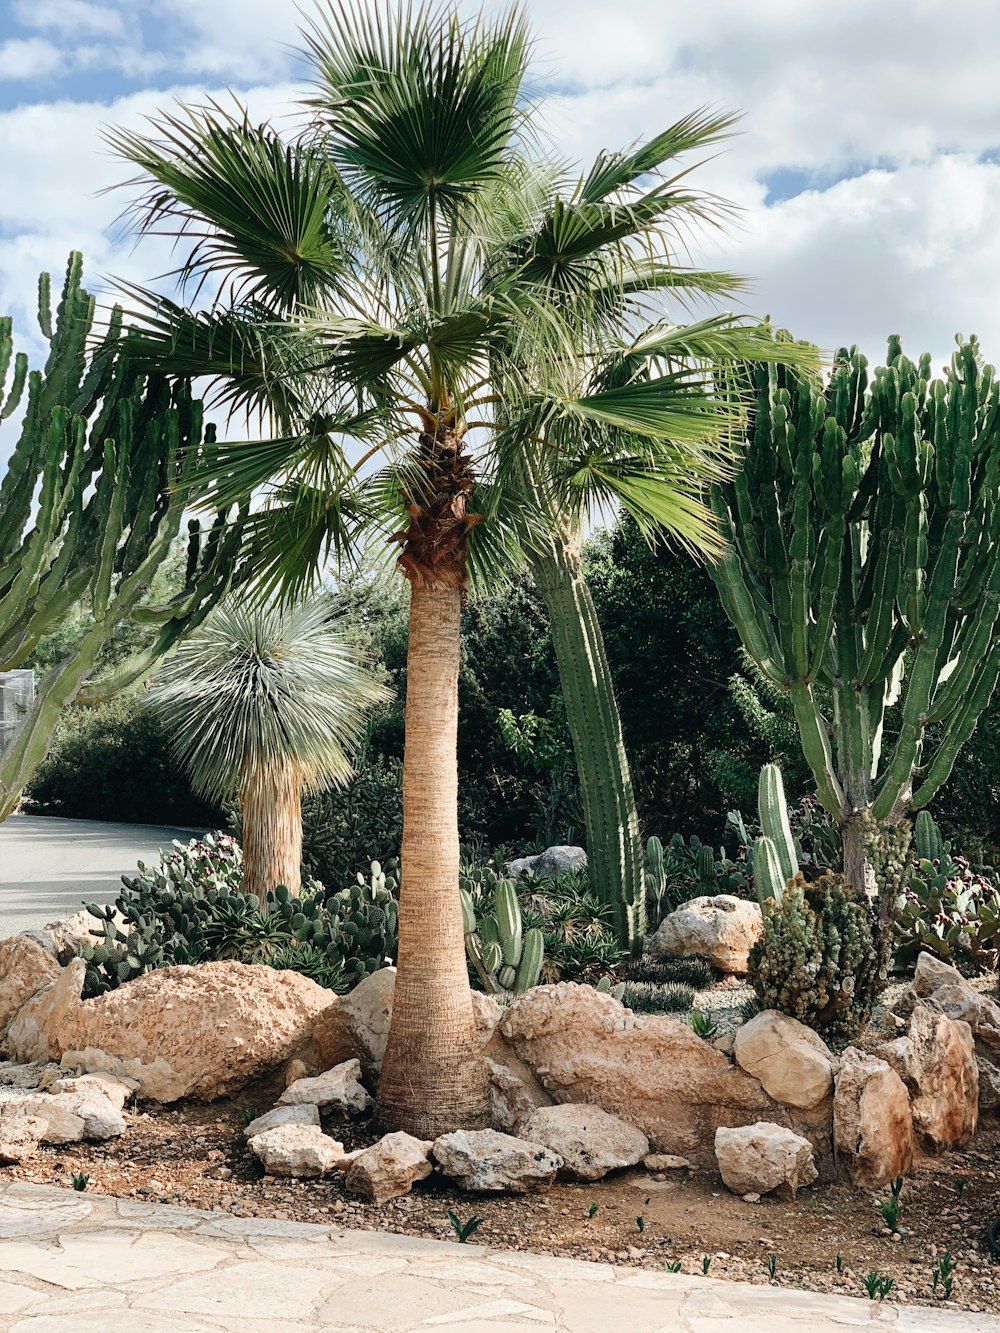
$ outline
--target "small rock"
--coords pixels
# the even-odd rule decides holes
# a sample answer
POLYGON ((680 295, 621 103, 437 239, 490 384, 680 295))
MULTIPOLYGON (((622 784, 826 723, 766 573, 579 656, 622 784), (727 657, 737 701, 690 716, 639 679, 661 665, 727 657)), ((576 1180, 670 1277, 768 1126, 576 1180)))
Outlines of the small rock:
POLYGON ((461 1130, 439 1137, 433 1144, 433 1156, 443 1173, 458 1182, 461 1187, 470 1191, 524 1193, 545 1191, 551 1186, 559 1169, 563 1165, 562 1158, 542 1145, 490 1130, 467 1131, 461 1130))
POLYGON ((760 1203, 761 1199, 760 1193, 751 1192, 743 1195, 743 1201, 752 1204, 760 1203))
POLYGON ((715 1134, 715 1154, 724 1183, 734 1193, 741 1195, 748 1193, 769 1193, 778 1189, 794 1198, 799 1187, 810 1184, 818 1177, 812 1146, 807 1139, 782 1126, 766 1122, 759 1122, 753 1125, 733 1128, 720 1127, 715 1134))
POLYGON ((877 1054, 886 1060, 902 1079, 910 1095, 913 1127, 920 1146, 928 1155, 938 1155, 967 1143, 976 1131, 979 1101, 979 1071, 972 1032, 967 1022, 954 1020, 925 1002, 916 1000, 905 1034, 878 1047, 877 1054))
POLYGON ((247 1124, 243 1131, 244 1138, 248 1140, 279 1126, 289 1124, 313 1126, 317 1127, 321 1124, 318 1107, 310 1102, 292 1105, 278 1106, 263 1115, 256 1117, 247 1124))
POLYGON ((633 1126, 593 1105, 568 1103, 539 1108, 530 1114, 519 1131, 519 1137, 547 1147, 564 1160, 559 1172, 564 1178, 589 1181, 600 1179, 610 1171, 635 1165, 648 1155, 650 1145, 645 1135, 633 1126))
POLYGON ((675 1154, 659 1153, 649 1153, 643 1160, 644 1167, 651 1172, 662 1172, 683 1169, 690 1169, 691 1163, 687 1158, 675 1154))
POLYGON ((522 1079, 518 1078, 507 1065, 487 1058, 486 1062, 490 1081, 490 1099, 493 1128, 504 1132, 515 1133, 524 1121, 536 1108, 536 1103, 522 1079))
POLYGON ((425 1178, 433 1171, 429 1156, 434 1143, 416 1138, 402 1131, 385 1135, 378 1143, 352 1156, 345 1175, 345 1187, 350 1193, 379 1204, 408 1193, 416 1180, 425 1178))
POLYGON ((18 1165, 28 1160, 34 1153, 42 1139, 47 1127, 47 1122, 39 1117, 21 1113, 7 1106, 2 1106, 0 1110, 0 1164, 18 1165))
POLYGON ((507 864, 506 869, 509 876, 516 879, 523 873, 531 873, 536 879, 555 878, 573 871, 584 870, 588 863, 586 850, 581 847, 572 845, 556 845, 548 848, 540 854, 515 859, 507 864))
POLYGON ((773 1009, 760 1012, 738 1029, 734 1040, 733 1053, 739 1065, 759 1080, 768 1094, 782 1104, 801 1109, 810 1109, 818 1106, 832 1094, 837 1061, 822 1039, 811 1029, 787 1015, 773 1009))
POLYGON ((310 1067, 304 1060, 296 1057, 289 1061, 284 1072, 284 1084, 286 1088, 298 1081, 315 1075, 317 1071, 314 1067, 310 1067))
POLYGON ((369 1110, 375 1104, 360 1080, 361 1068, 359 1060, 353 1058, 316 1077, 300 1079, 288 1086, 279 1099, 279 1105, 309 1104, 326 1109, 333 1109, 355 1114, 369 1110))
POLYGON ((302 1178, 318 1178, 342 1166, 345 1155, 343 1144, 326 1135, 316 1126, 285 1124, 256 1135, 249 1140, 249 1147, 262 1163, 267 1174, 278 1176, 302 1178))

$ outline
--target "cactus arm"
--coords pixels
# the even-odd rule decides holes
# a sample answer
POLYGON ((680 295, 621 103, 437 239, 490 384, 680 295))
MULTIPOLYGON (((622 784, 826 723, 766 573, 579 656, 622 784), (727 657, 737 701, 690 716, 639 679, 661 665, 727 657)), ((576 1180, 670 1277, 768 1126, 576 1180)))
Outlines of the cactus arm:
POLYGON ((810 687, 801 682, 792 682, 789 691, 805 756, 817 784, 817 791, 824 808, 838 820, 845 818, 848 810, 846 799, 835 769, 828 726, 817 705, 810 687))
POLYGON ((776 906, 780 907, 784 888, 786 881, 783 875, 776 848, 772 840, 766 836, 761 836, 754 842, 751 857, 755 889, 759 901, 762 907, 768 900, 773 900, 776 906))
POLYGON ((758 787, 758 812, 763 835, 769 841, 777 856, 783 883, 788 883, 799 871, 798 859, 789 821, 781 772, 776 764, 766 764, 761 770, 758 787))
POLYGON ((1000 639, 998 639, 987 656, 983 658, 966 694, 963 705, 950 719, 943 739, 936 752, 923 780, 910 801, 912 808, 920 810, 930 802, 950 776, 962 745, 971 737, 982 713, 989 703, 1000 679, 1000 639))

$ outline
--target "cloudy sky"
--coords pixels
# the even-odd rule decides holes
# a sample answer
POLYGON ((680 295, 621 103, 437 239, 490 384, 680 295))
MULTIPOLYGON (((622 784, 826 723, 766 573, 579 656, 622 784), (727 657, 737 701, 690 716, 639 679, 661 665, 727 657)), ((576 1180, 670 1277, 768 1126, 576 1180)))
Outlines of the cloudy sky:
MULTIPOLYGON (((527 0, 538 39, 537 72, 549 135, 560 149, 582 159, 648 135, 700 105, 740 109, 745 120, 725 152, 699 171, 699 182, 740 205, 740 222, 727 238, 707 238, 696 258, 741 270, 755 281, 747 307, 828 348, 855 341, 877 357, 889 332, 901 332, 908 350, 947 357, 956 332, 978 331, 991 360, 1000 357, 1000 47, 995 0, 966 0, 959 15, 940 0, 842 0, 830 6, 807 0, 648 0, 527 0)), ((124 174, 101 142, 102 125, 134 124, 175 98, 197 101, 233 89, 258 115, 282 116, 303 76, 294 48, 299 17, 294 0, 0 0, 0 308, 26 322, 38 269, 62 269, 69 248, 83 249, 89 274, 150 280, 169 266, 165 253, 146 241, 137 249, 113 225, 123 197, 100 192, 124 174)))

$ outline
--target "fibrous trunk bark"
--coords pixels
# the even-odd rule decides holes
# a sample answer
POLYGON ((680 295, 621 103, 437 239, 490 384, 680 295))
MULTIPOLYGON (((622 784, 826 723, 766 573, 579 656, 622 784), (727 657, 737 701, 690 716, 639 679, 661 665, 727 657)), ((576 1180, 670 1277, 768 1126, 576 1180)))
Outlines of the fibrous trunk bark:
POLYGON ((283 884, 296 896, 301 888, 302 830, 302 778, 294 765, 278 763, 265 769, 256 767, 243 773, 239 786, 244 874, 244 891, 264 901, 268 892, 283 884))
POLYGON ((403 825, 398 960, 390 1031, 378 1089, 377 1116, 382 1125, 428 1139, 461 1127, 483 1127, 490 1123, 486 1073, 477 1038, 467 968, 459 887, 459 841, 457 807, 457 739, 461 588, 413 585, 411 589, 403 777, 403 825))
POLYGON ((602 633, 577 546, 558 541, 532 559, 536 583, 549 611, 556 657, 581 788, 591 885, 600 900, 613 906, 620 946, 634 952, 641 948, 646 926, 644 860, 634 794, 616 698, 602 633))

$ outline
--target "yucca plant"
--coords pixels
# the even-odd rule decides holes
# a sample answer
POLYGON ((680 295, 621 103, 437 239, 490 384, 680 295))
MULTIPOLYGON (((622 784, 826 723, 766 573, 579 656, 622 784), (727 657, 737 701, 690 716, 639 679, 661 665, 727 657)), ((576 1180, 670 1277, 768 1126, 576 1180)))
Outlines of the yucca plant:
POLYGON ((332 627, 330 600, 321 597, 295 606, 227 602, 166 661, 146 699, 165 727, 174 756, 186 770, 195 789, 212 801, 237 797, 242 821, 244 891, 263 901, 268 891, 283 883, 295 895, 301 887, 302 795, 309 788, 345 782, 352 774, 350 754, 360 738, 367 709, 386 696, 359 655, 332 627))
POLYGON ((647 318, 647 296, 684 280, 656 240, 655 217, 691 193, 661 165, 711 136, 712 116, 697 116, 624 153, 603 153, 582 181, 532 148, 531 108, 524 89, 532 41, 520 11, 467 21, 452 7, 322 4, 304 36, 314 80, 303 123, 287 136, 214 106, 159 117, 149 135, 119 130, 113 144, 141 173, 136 223, 190 242, 179 276, 217 288, 213 306, 195 311, 151 292, 131 292, 148 313, 141 353, 168 373, 206 375, 233 410, 261 412, 279 438, 219 445, 213 465, 202 471, 214 503, 263 488, 270 494, 251 521, 248 560, 262 585, 290 593, 376 535, 393 543, 410 590, 398 975, 376 1110, 383 1124, 429 1138, 460 1125, 489 1124, 488 1086, 473 1020, 460 901, 456 755, 461 602, 475 582, 494 583, 546 542, 556 513, 579 526, 599 507, 621 504, 647 528, 711 546, 716 527, 700 499, 703 484, 729 468, 733 405, 704 367, 718 355, 773 354, 773 342, 723 317, 685 330, 647 318), (592 290, 567 300, 568 278, 589 268, 598 276, 592 290))

